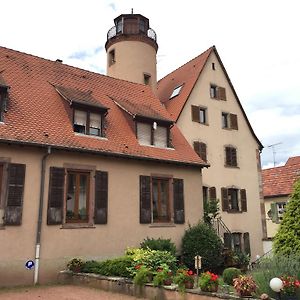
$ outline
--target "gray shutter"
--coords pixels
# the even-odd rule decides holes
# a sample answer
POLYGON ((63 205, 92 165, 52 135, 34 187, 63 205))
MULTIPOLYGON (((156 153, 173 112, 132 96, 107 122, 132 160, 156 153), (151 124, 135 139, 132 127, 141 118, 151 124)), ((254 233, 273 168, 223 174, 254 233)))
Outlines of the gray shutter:
POLYGON ((8 187, 7 200, 5 210, 5 225, 21 225, 22 217, 23 198, 24 190, 25 172, 26 166, 23 164, 8 164, 8 187))
POLYGON ((271 203, 271 216, 272 222, 276 223, 276 224, 280 223, 279 220, 278 210, 277 207, 277 203, 271 203))
POLYGON ((48 206, 47 217, 47 225, 55 225, 62 224, 63 214, 64 189, 65 183, 65 168, 50 167, 49 184, 48 206))
POLYGON ((108 201, 108 172, 100 171, 96 171, 95 174, 95 197, 94 218, 94 223, 97 224, 107 224, 108 201))
POLYGON ((218 87, 217 90, 217 98, 220 100, 226 100, 226 89, 222 87, 218 87))
POLYGON ((227 232, 225 232, 224 235, 224 247, 228 249, 232 249, 232 234, 227 232))
POLYGON ((197 106, 192 105, 191 107, 192 117, 192 121, 196 122, 200 122, 200 118, 199 107, 197 106))
POLYGON ((228 192, 226 188, 221 188, 222 204, 222 210, 224 211, 228 211, 229 209, 228 193, 228 192))
POLYGON ((151 193, 150 180, 150 176, 140 176, 140 223, 142 224, 146 224, 151 223, 151 193))
POLYGON ((209 196, 210 200, 216 200, 217 196, 216 198, 216 188, 214 187, 210 187, 209 190, 209 196))
POLYGON ((184 184, 183 179, 178 179, 174 178, 173 181, 173 186, 174 206, 174 223, 178 224, 182 224, 185 222, 184 203, 184 184))
POLYGON ((235 114, 231 114, 229 115, 230 119, 230 128, 233 129, 238 130, 238 124, 237 115, 235 114))
POLYGON ((251 255, 250 240, 249 232, 245 232, 243 235, 244 243, 244 252, 247 254, 251 255))
POLYGON ((247 200, 246 191, 245 189, 241 189, 240 191, 241 199, 241 208, 242 212, 247 212, 247 200))

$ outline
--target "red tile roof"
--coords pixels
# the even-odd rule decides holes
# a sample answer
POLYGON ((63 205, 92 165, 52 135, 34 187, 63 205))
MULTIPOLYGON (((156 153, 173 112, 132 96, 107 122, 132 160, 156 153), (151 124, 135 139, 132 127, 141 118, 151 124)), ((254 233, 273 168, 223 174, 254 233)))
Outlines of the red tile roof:
POLYGON ((134 131, 128 119, 127 113, 120 109, 112 99, 126 99, 131 106, 138 108, 150 117, 158 116, 170 120, 170 116, 161 103, 147 86, 113 78, 37 57, 2 47, 0 47, 0 72, 6 84, 10 85, 8 111, 4 116, 4 124, 0 124, 0 141, 4 142, 8 141, 43 146, 50 145, 57 148, 98 153, 104 155, 119 156, 140 159, 163 161, 197 166, 206 165, 193 150, 175 125, 171 130, 171 136, 174 149, 166 149, 139 145, 134 131), (69 92, 68 97, 73 98, 76 93, 84 101, 91 101, 108 108, 108 113, 106 117, 106 138, 97 138, 74 133, 72 119, 72 109, 67 101, 60 96, 55 87, 64 87, 69 92))
POLYGON ((169 74, 163 78, 158 82, 158 96, 161 101, 165 106, 175 122, 177 121, 195 85, 205 66, 208 59, 212 52, 214 52, 222 68, 225 75, 238 103, 250 130, 253 136, 262 150, 263 146, 258 139, 253 130, 245 112, 237 95, 229 77, 217 51, 215 46, 212 46, 204 52, 198 56, 177 69, 169 74), (170 99, 171 94, 175 88, 182 85, 179 95, 170 99))
POLYGON ((263 191, 264 197, 285 196, 291 194, 294 182, 300 177, 300 156, 296 156, 298 157, 293 157, 289 158, 285 165, 280 167, 276 167, 262 170, 263 187, 263 191))

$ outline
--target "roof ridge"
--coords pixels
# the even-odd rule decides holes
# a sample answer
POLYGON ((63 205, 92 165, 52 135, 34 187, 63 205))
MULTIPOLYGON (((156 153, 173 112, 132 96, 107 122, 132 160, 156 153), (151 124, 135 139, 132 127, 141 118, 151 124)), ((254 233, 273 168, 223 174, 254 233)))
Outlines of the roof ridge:
POLYGON ((178 70, 188 64, 192 61, 198 58, 204 54, 205 53, 214 49, 215 50, 216 48, 214 44, 213 46, 212 46, 206 50, 202 52, 202 53, 191 59, 187 62, 175 69, 160 79, 157 83, 159 84, 159 82, 163 80, 165 78, 178 70))

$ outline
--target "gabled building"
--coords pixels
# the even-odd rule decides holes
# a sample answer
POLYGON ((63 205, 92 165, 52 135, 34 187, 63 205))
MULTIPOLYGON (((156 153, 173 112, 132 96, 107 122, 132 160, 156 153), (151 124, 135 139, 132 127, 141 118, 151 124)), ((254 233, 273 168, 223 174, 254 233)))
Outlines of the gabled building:
POLYGON ((227 247, 232 249, 251 253, 253 259, 262 253, 262 226, 265 227, 261 180, 260 152, 262 149, 262 145, 256 136, 215 47, 213 46, 198 56, 172 72, 158 82, 158 96, 187 140, 201 159, 210 164, 209 168, 203 170, 203 200, 219 199, 221 218, 216 226, 227 247))
POLYGON ((284 213, 285 207, 289 198, 289 197, 293 190, 293 186, 296 180, 300 178, 300 155, 295 157, 290 157, 284 166, 270 168, 262 170, 263 186, 263 190, 265 206, 266 217, 267 231, 267 238, 264 242, 265 253, 270 250, 272 246, 272 240, 278 229, 284 213))

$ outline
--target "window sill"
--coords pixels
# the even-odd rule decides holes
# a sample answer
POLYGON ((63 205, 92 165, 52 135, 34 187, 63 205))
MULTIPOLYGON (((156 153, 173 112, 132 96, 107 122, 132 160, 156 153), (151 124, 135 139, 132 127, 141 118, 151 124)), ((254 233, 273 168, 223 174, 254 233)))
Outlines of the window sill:
POLYGON ((229 168, 236 169, 240 169, 240 167, 238 166, 224 165, 224 167, 229 168))
POLYGON ((227 213, 236 214, 240 214, 245 213, 243 211, 231 210, 227 210, 227 213))
POLYGON ((139 144, 141 146, 149 147, 154 148, 168 150, 176 150, 174 148, 168 147, 161 147, 153 145, 139 144))
POLYGON ((67 223, 63 224, 60 228, 61 229, 83 229, 96 228, 95 226, 90 224, 84 223, 67 223))
POLYGON ((93 135, 89 135, 76 132, 74 132, 75 136, 77 136, 91 138, 102 140, 109 140, 105 137, 104 137, 93 135))
POLYGON ((177 226, 173 223, 152 223, 152 224, 148 226, 151 228, 155 228, 170 227, 175 227, 177 226))

